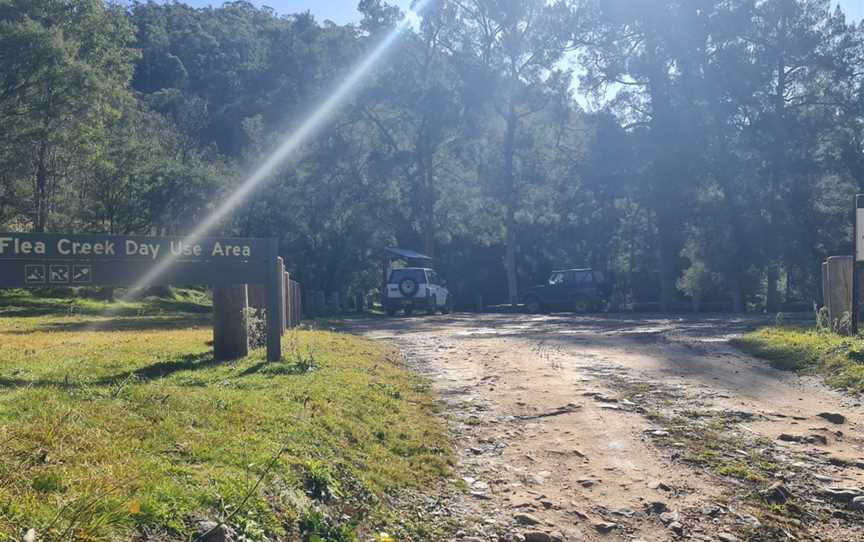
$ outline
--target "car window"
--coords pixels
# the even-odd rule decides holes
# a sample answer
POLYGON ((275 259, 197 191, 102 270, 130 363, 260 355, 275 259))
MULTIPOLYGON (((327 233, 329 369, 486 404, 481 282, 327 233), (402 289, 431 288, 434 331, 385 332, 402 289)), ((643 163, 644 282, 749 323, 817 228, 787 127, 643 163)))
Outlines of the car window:
POLYGON ((437 285, 440 283, 439 279, 437 275, 434 271, 429 271, 428 273, 427 271, 428 279, 430 284, 437 285))
POLYGON ((426 278, 424 270, 420 269, 395 269, 391 271, 388 283, 393 284, 397 284, 409 277, 419 284, 426 284, 426 278))
POLYGON ((582 271, 567 271, 565 274, 565 281, 567 284, 577 286, 585 284, 589 284, 593 282, 590 272, 582 271))
POLYGON ((563 283, 564 279, 564 274, 559 272, 560 273, 554 273, 550 276, 549 283, 551 285, 559 285, 563 283))

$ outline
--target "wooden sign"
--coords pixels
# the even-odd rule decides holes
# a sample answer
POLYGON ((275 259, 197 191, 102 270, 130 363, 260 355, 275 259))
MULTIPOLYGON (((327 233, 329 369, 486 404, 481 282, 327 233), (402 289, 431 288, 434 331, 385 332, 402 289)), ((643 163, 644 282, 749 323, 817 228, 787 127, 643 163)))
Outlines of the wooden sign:
POLYGON ((59 286, 136 286, 153 266, 170 259, 172 263, 159 276, 149 280, 147 285, 192 284, 228 285, 233 284, 265 283, 267 279, 266 263, 276 258, 267 239, 207 238, 192 242, 180 237, 160 237, 0 233, 0 288, 59 286))
POLYGON ((284 284, 284 269, 278 254, 278 243, 275 239, 207 238, 192 240, 181 237, 173 237, 0 233, 0 288, 34 288, 56 286, 78 287, 99 286, 137 287, 167 285, 208 285, 222 287, 252 284, 265 285, 267 316, 267 358, 272 361, 281 360, 282 304, 284 284))

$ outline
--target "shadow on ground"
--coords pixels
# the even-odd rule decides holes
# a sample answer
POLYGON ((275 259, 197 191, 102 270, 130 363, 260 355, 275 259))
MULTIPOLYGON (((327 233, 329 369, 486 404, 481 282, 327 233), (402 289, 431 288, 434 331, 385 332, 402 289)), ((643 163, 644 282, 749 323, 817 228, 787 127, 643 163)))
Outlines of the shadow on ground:
POLYGON ((159 361, 132 371, 126 371, 113 375, 102 377, 94 381, 83 381, 71 380, 67 377, 62 379, 31 379, 0 376, 0 389, 53 388, 67 390, 79 389, 87 385, 108 386, 127 381, 147 382, 164 378, 183 371, 195 371, 209 368, 225 363, 215 360, 212 351, 203 353, 184 355, 171 360, 159 361))
POLYGON ((14 330, 0 331, 0 335, 6 334, 11 335, 27 335, 42 332, 80 332, 84 331, 101 332, 124 331, 145 331, 190 328, 208 326, 213 322, 210 314, 192 314, 183 316, 121 317, 102 320, 90 320, 71 322, 52 322, 34 326, 25 330, 14 330))
POLYGON ((107 315, 120 317, 153 316, 184 313, 200 315, 212 313, 212 307, 191 301, 160 298, 152 297, 143 299, 139 303, 127 305, 117 304, 101 304, 88 302, 88 300, 75 298, 68 299, 6 296, 0 298, 0 317, 74 316, 79 315, 94 316, 107 315))
MULTIPOLYGON (((461 313, 452 315, 428 317, 420 316, 333 319, 326 321, 337 329, 354 333, 385 332, 434 332, 443 326, 464 338, 486 338, 497 336, 527 337, 542 334, 552 334, 559 340, 566 341, 569 337, 578 342, 580 335, 626 335, 638 340, 661 340, 664 334, 676 334, 694 338, 703 337, 715 337, 719 334, 733 335, 746 332, 775 322, 775 317, 770 315, 746 315, 732 314, 688 315, 636 314, 631 313, 583 315, 565 314, 534 315, 522 314, 477 314, 461 313)), ((812 315, 808 314, 787 315, 788 321, 806 323, 812 320, 812 315)))

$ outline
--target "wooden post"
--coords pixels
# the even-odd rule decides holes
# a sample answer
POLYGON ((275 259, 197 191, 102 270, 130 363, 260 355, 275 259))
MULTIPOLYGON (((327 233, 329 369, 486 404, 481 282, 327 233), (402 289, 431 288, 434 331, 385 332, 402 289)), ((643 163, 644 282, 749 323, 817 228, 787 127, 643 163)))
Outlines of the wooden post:
POLYGON ((249 351, 248 325, 246 311, 248 307, 247 289, 245 285, 237 286, 218 286, 213 289, 214 333, 214 356, 216 360, 223 361, 241 358, 247 356, 249 351))
POLYGON ((852 303, 852 280, 853 256, 834 256, 828 258, 828 301, 829 319, 833 330, 840 331, 847 331, 840 328, 839 324, 847 315, 851 317, 852 303))
POLYGON ((286 325, 289 329, 294 327, 294 313, 293 282, 290 278, 290 274, 286 273, 286 289, 285 293, 286 299, 286 325))
POLYGON ((294 310, 294 327, 299 326, 303 318, 303 293, 299 282, 292 281, 292 285, 294 294, 293 304, 294 310))
POLYGON ((262 284, 252 284, 248 286, 248 303, 250 307, 257 309, 266 309, 266 286, 262 284))
POLYGON ((282 303, 279 311, 279 323, 282 327, 282 332, 283 336, 288 328, 288 273, 285 272, 285 264, 280 257, 279 260, 279 268, 280 272, 279 276, 281 280, 279 284, 279 301, 282 303))
POLYGON ((272 362, 281 360, 282 356, 281 345, 281 320, 280 313, 282 305, 280 298, 281 286, 283 282, 282 260, 278 256, 278 241, 274 239, 271 242, 270 252, 272 256, 268 264, 267 299, 266 308, 267 360, 272 362))
POLYGON ((827 261, 821 264, 822 294, 821 300, 822 304, 822 307, 828 308, 830 296, 828 284, 828 265, 827 261))
POLYGON ((851 327, 850 331, 852 335, 857 335, 859 326, 858 326, 860 287, 858 273, 858 263, 864 256, 864 234, 861 230, 864 225, 864 195, 858 194, 855 198, 854 235, 852 271, 852 291, 851 314, 851 327))
POLYGON ((299 325, 302 318, 301 314, 302 308, 302 300, 300 288, 297 282, 292 280, 290 283, 291 295, 291 324, 292 328, 296 327, 299 325))
POLYGON ((293 318, 293 307, 294 303, 292 286, 292 282, 290 278, 290 274, 286 272, 285 285, 286 311, 286 326, 289 330, 294 327, 293 318))
POLYGON ((289 300, 289 325, 292 329, 297 326, 296 312, 297 304, 296 293, 294 285, 296 283, 292 280, 289 280, 288 286, 289 292, 288 296, 289 300))

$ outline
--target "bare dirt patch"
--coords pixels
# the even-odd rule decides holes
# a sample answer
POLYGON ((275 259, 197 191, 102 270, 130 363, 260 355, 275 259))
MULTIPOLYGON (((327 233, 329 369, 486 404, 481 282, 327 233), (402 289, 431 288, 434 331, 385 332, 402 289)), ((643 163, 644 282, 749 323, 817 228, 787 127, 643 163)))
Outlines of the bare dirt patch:
POLYGON ((431 378, 445 406, 458 447, 461 484, 457 537, 468 540, 721 540, 799 540, 861 541, 864 515, 854 500, 864 488, 864 410, 858 400, 831 390, 815 380, 777 371, 727 345, 727 338, 765 322, 761 319, 486 315, 461 315, 448 317, 361 320, 347 324, 351 331, 398 344, 412 368, 431 378))

